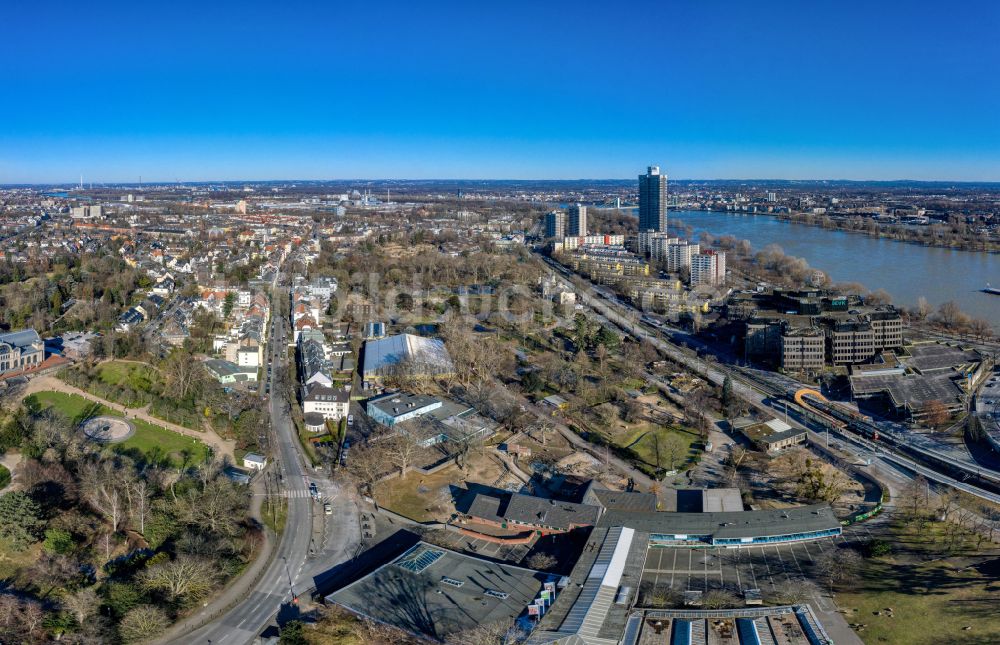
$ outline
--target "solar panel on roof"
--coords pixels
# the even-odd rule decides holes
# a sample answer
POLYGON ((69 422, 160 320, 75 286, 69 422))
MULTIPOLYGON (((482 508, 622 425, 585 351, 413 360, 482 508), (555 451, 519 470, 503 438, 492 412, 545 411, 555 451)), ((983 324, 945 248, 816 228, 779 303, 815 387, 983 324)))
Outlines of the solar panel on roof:
POLYGON ((496 598, 503 600, 508 598, 509 594, 505 592, 498 591, 489 589, 484 592, 484 595, 496 598))
POLYGON ((400 567, 415 573, 420 573, 444 555, 444 551, 430 548, 423 545, 417 545, 399 558, 395 563, 400 567))

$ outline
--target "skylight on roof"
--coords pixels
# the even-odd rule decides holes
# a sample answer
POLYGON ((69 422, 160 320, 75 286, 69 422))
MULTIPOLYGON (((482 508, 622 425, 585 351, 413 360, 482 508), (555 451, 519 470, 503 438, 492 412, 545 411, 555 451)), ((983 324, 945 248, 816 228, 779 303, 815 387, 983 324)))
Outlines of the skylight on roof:
POLYGON ((420 573, 426 569, 444 555, 444 551, 431 548, 425 545, 416 545, 400 557, 395 564, 400 567, 415 573, 420 573))

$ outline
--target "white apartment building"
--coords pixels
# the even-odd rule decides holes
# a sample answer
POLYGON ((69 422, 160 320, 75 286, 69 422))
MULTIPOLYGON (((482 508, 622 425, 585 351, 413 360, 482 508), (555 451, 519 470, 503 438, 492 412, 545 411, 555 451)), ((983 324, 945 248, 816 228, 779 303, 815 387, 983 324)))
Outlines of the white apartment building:
POLYGON ((690 268, 692 265, 692 259, 700 253, 700 245, 696 243, 692 243, 678 240, 667 245, 666 252, 667 267, 668 271, 679 271, 684 268, 690 268))
POLYGON ((666 249, 669 244, 679 242, 679 238, 671 237, 668 232, 652 231, 640 231, 638 235, 638 253, 641 255, 649 255, 652 259, 659 260, 666 257, 666 249))
POLYGON ((722 286, 725 282, 726 265, 725 260, 725 253, 710 250, 691 256, 691 269, 690 282, 692 286, 699 285, 722 286))

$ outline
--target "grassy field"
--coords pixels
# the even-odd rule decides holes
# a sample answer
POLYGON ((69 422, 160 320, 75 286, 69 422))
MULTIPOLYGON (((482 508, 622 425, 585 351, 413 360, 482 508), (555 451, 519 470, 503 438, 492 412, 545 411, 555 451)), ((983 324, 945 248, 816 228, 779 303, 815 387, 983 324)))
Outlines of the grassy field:
POLYGON ((38 559, 42 550, 42 545, 40 542, 33 545, 22 551, 18 551, 12 548, 6 540, 0 538, 0 580, 4 580, 14 578, 22 570, 34 564, 38 559))
POLYGON ((956 643, 975 644, 1000 643, 1000 554, 995 550, 975 555, 929 559, 942 550, 939 526, 932 524, 926 527, 923 535, 898 531, 893 545, 904 553, 866 561, 860 581, 851 592, 838 593, 836 599, 848 622, 866 625, 857 633, 867 644, 929 645, 940 643, 956 643), (892 618, 886 614, 891 607, 892 618))
MULTIPOLYGON (((203 461, 209 453, 208 446, 194 439, 139 419, 130 419, 135 427, 135 433, 122 443, 113 445, 115 450, 126 451, 136 450, 149 460, 159 462, 165 460, 176 466, 182 466, 203 461)), ((103 415, 122 417, 120 413, 81 397, 59 392, 44 391, 33 394, 30 398, 42 408, 52 408, 77 423, 90 416, 103 415)))
POLYGON ((675 454, 674 469, 681 470, 690 465, 700 453, 699 438, 695 432, 679 427, 644 423, 631 428, 626 432, 615 437, 613 442, 622 447, 627 447, 634 451, 642 461, 652 466, 670 470, 671 466, 669 446, 675 442, 680 449, 675 454), (659 464, 657 462, 657 442, 659 442, 660 453, 659 464))
POLYGON ((159 374, 155 369, 147 365, 123 361, 109 361, 99 365, 98 370, 100 380, 106 384, 127 386, 133 389, 148 392, 158 391, 159 374))

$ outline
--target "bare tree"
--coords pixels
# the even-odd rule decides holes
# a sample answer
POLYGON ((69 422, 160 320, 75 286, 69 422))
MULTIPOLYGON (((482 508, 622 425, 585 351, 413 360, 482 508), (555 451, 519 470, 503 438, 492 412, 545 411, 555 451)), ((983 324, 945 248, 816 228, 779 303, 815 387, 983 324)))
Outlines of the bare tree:
POLYGON ((728 591, 720 589, 713 589, 704 594, 702 601, 703 605, 706 609, 720 609, 738 607, 739 601, 735 595, 728 591))
POLYGON ((482 623, 469 629, 449 635, 445 641, 446 645, 513 645, 523 642, 528 635, 517 628, 512 622, 504 621, 497 621, 489 623, 482 623))
POLYGON ((126 515, 125 511, 126 503, 123 482, 119 469, 113 461, 109 460, 87 463, 83 468, 81 474, 83 495, 87 502, 110 523, 112 532, 118 532, 126 515))
POLYGON ((213 589, 218 572, 209 560, 181 555, 178 559, 157 565, 143 571, 139 576, 146 589, 163 591, 172 600, 194 601, 204 598, 213 589))
POLYGON ((554 567, 557 563, 557 559, 550 554, 544 553, 534 553, 527 561, 528 567, 539 570, 548 570, 554 567))
POLYGON ((927 423, 932 427, 937 428, 947 423, 950 417, 947 407, 940 400, 934 399, 925 402, 921 408, 921 411, 927 423))
POLYGON ((205 367, 188 352, 182 349, 175 349, 165 361, 162 370, 164 377, 164 397, 173 399, 182 400, 199 392, 206 376, 205 367))
POLYGON ((941 304, 938 309, 937 315, 938 319, 942 326, 948 329, 954 329, 962 312, 956 302, 950 300, 941 304))
POLYGON ((382 446, 386 437, 385 433, 369 437, 367 444, 351 449, 351 459, 347 462, 346 471, 358 481, 361 494, 373 495, 373 485, 387 472, 386 461, 383 451, 382 446))
MULTIPOLYGON (((660 445, 663 453, 670 466, 669 470, 675 470, 680 459, 687 454, 688 446, 686 442, 680 437, 671 433, 666 436, 660 445)), ((656 466, 660 467, 659 462, 656 466)))
POLYGON ((392 434, 379 444, 386 459, 400 470, 400 474, 405 474, 421 447, 419 438, 412 432, 400 431, 392 434))
POLYGON ((816 572, 818 576, 825 584, 829 592, 833 593, 836 586, 841 584, 848 586, 856 582, 861 562, 861 557, 855 550, 843 548, 826 550, 816 561, 816 572))
POLYGON ((970 321, 969 326, 969 331, 971 335, 981 340, 985 340, 992 337, 993 335, 992 325, 988 320, 980 318, 975 318, 970 321))
POLYGON ((896 502, 896 507, 903 512, 905 520, 909 522, 915 521, 926 509, 929 499, 929 486, 927 481, 922 475, 917 475, 903 487, 896 502))
POLYGON ((914 313, 918 321, 923 321, 931 314, 932 308, 925 297, 920 296, 917 301, 917 306, 914 313))
POLYGON ((217 535, 231 537, 237 534, 245 512, 247 492, 223 477, 218 477, 208 482, 203 490, 188 489, 184 495, 178 496, 176 506, 178 514, 184 521, 217 535))
POLYGON ((78 624, 82 625, 86 623, 90 617, 94 616, 100 609, 101 600, 94 588, 90 587, 86 587, 69 594, 64 597, 62 603, 64 609, 70 613, 76 620, 78 624))
POLYGON ((119 631, 126 642, 138 642, 147 640, 163 632, 169 624, 170 620, 163 609, 150 605, 141 605, 128 611, 123 617, 119 626, 119 631))

